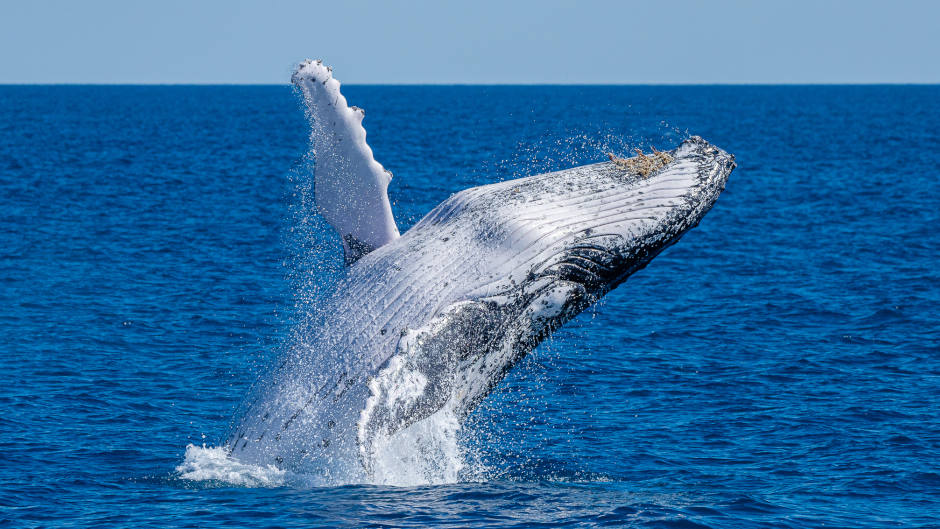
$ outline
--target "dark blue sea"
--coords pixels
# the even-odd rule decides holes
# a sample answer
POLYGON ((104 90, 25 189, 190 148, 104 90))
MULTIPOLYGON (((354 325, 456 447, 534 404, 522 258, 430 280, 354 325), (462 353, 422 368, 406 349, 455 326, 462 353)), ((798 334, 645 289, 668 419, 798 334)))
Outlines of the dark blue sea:
POLYGON ((310 208, 309 126, 299 97, 287 86, 0 86, 0 525, 16 527, 623 527, 684 528, 787 527, 940 528, 940 86, 581 87, 345 86, 348 102, 366 108, 365 126, 376 158, 395 174, 389 193, 402 232, 447 196, 466 187, 598 161, 642 147, 672 148, 694 133, 735 154, 738 165, 716 205, 697 228, 523 360, 471 416, 461 435, 474 478, 445 485, 316 487, 183 478, 186 446, 220 446, 248 389, 276 359, 292 330, 343 271, 340 240, 310 208))

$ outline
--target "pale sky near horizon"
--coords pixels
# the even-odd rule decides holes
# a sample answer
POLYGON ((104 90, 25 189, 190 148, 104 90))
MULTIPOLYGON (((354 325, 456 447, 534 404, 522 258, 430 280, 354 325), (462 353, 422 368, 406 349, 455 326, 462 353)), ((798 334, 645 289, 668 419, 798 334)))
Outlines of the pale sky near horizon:
POLYGON ((81 2, 0 0, 0 83, 210 83, 287 84, 294 64, 305 58, 324 58, 342 82, 387 84, 436 83, 502 84, 509 83, 614 84, 786 83, 940 83, 940 1, 760 1, 661 2, 479 0, 471 2, 323 2, 291 0, 263 2, 209 0, 144 2, 99 0, 81 2))

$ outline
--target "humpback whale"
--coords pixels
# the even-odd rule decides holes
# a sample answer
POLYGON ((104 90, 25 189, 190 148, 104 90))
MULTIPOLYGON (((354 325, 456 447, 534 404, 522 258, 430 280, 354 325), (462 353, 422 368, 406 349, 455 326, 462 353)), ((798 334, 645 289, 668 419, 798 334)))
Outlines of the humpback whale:
POLYGON ((239 461, 324 474, 369 477, 381 446, 406 429, 437 414, 446 414, 459 424, 516 363, 556 329, 616 287, 696 225, 716 201, 735 165, 733 156, 698 137, 690 137, 671 151, 603 162, 466 189, 443 201, 403 235, 398 233, 386 191, 392 175, 374 160, 362 126, 363 110, 348 105, 331 70, 319 61, 304 61, 291 77, 307 104, 313 132, 315 200, 318 210, 341 236, 348 269, 331 294, 322 302, 316 327, 286 354, 248 399, 224 446, 239 461))

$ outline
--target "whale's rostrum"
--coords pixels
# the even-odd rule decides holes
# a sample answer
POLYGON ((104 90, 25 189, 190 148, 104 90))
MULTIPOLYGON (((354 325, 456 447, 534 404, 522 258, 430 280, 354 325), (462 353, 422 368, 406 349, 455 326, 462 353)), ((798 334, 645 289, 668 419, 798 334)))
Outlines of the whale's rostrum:
MULTIPOLYGON (((367 160, 333 161, 326 174, 334 181, 322 189, 365 190, 351 207, 338 196, 321 203, 321 152, 317 146, 317 206, 343 238, 350 267, 321 307, 319 320, 300 346, 292 349, 252 395, 226 444, 232 457, 248 462, 317 473, 341 480, 369 479, 381 447, 415 423, 445 413, 459 424, 516 363, 556 329, 617 286, 699 222, 715 202, 735 164, 732 156, 698 137, 691 137, 669 153, 671 161, 645 176, 630 170, 629 165, 605 162, 467 189, 448 198, 400 237, 394 228, 382 178, 367 147, 348 149, 343 156, 358 156, 367 160), (374 212, 377 218, 346 220, 343 211, 364 215, 374 212), (364 244, 358 251, 345 235, 364 244), (342 183, 358 177, 366 183, 342 183)), ((332 107, 322 108, 331 73, 321 63, 307 61, 293 75, 308 104, 315 127, 331 127, 332 107)))

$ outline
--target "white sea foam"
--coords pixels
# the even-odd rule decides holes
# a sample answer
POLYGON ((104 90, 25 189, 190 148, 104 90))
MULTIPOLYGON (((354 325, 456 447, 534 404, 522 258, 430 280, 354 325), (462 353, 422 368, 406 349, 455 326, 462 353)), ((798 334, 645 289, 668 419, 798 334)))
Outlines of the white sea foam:
POLYGON ((443 410, 404 429, 376 446, 373 462, 373 473, 372 480, 374 484, 401 486, 414 486, 430 484, 456 483, 464 466, 464 459, 457 435, 460 427, 457 417, 447 410, 443 410))
POLYGON ((218 482, 228 485, 249 487, 310 486, 336 486, 352 484, 368 484, 406 487, 433 484, 457 483, 465 467, 464 456, 458 437, 460 425, 455 415, 444 410, 376 443, 372 475, 343 475, 335 473, 328 475, 288 471, 269 465, 256 465, 244 463, 231 456, 226 448, 188 445, 185 452, 184 461, 175 468, 181 479, 202 482, 218 482))
POLYGON ((275 487, 284 485, 287 477, 287 472, 270 465, 263 466, 244 464, 229 456, 227 450, 222 447, 215 447, 197 446, 190 444, 186 448, 184 461, 176 469, 180 478, 195 481, 216 481, 232 485, 251 487, 275 487))

